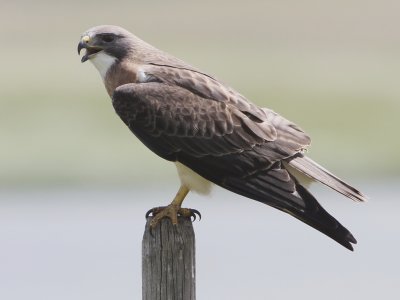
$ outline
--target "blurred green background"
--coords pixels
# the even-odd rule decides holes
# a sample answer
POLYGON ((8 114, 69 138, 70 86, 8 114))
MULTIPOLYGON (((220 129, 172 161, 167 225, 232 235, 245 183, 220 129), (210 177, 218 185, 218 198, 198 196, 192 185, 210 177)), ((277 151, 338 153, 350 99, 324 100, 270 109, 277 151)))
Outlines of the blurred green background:
POLYGON ((137 141, 115 114, 97 71, 90 63, 81 64, 76 49, 81 33, 92 26, 103 24, 113 24, 122 26, 154 45, 213 75, 232 86, 257 104, 271 108, 298 124, 312 136, 313 142, 308 155, 343 177, 382 178, 400 174, 399 141, 400 86, 399 81, 400 59, 399 13, 400 1, 363 1, 359 0, 337 1, 183 1, 1 1, 0 22, 1 49, 0 90, 0 186, 115 184, 126 185, 151 178, 165 180, 176 178, 174 167, 158 158, 137 141))

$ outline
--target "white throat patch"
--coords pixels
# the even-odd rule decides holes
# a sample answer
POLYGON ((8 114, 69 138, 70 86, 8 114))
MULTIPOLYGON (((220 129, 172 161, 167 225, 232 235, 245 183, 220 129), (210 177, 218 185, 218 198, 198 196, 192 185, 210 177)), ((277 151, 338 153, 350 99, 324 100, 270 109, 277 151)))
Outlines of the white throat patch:
POLYGON ((90 60, 97 69, 99 72, 104 82, 107 72, 110 68, 115 62, 116 58, 111 56, 107 54, 103 51, 101 51, 90 58, 90 60))

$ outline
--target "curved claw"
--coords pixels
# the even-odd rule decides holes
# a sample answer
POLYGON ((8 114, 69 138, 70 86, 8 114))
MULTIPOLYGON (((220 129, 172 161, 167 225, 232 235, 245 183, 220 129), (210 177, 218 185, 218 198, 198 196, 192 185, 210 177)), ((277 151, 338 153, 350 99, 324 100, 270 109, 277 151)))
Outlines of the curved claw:
POLYGON ((196 214, 192 213, 191 213, 190 217, 192 222, 194 222, 196 219, 196 214))
POLYGON ((199 221, 200 221, 202 217, 200 212, 198 210, 194 209, 190 209, 191 213, 191 218, 193 218, 192 222, 194 222, 196 219, 198 215, 199 221))
POLYGON ((163 209, 166 208, 162 206, 160 207, 155 207, 151 209, 146 212, 145 217, 146 219, 150 217, 150 216, 153 217, 157 214, 163 209))
POLYGON ((153 208, 149 210, 148 210, 145 215, 146 220, 147 219, 151 216, 153 215, 154 208, 153 208))
POLYGON ((153 217, 149 224, 150 228, 150 235, 154 238, 154 234, 153 230, 159 223, 163 218, 169 218, 174 226, 178 224, 178 216, 183 217, 189 218, 193 223, 198 217, 201 221, 201 214, 197 209, 182 208, 171 204, 164 207, 156 207, 151 209, 147 211, 145 215, 146 219, 153 217))

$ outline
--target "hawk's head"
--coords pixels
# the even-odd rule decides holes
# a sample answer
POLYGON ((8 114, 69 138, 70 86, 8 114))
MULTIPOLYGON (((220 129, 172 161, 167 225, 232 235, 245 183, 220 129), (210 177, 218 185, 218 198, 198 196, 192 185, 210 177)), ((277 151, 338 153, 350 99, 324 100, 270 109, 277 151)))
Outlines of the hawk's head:
POLYGON ((80 61, 84 62, 90 60, 104 77, 107 71, 115 62, 123 60, 133 49, 134 44, 133 41, 134 37, 131 33, 120 27, 109 25, 103 25, 101 26, 93 27, 82 34, 81 39, 78 45, 78 53, 80 54, 81 50, 85 48, 86 52, 80 61))

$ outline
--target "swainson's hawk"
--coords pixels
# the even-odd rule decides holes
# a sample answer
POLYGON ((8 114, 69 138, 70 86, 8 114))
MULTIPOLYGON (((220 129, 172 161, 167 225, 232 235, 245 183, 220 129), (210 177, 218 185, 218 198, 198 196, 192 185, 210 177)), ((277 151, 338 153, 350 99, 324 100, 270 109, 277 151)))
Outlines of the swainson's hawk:
POLYGON ((176 224, 177 214, 190 215, 190 210, 181 208, 181 204, 190 190, 202 193, 208 193, 213 183, 233 192, 269 205, 289 214, 320 231, 350 250, 356 241, 352 234, 327 212, 321 206, 305 187, 307 180, 320 182, 355 201, 365 201, 364 195, 307 157, 304 152, 310 144, 310 137, 295 124, 267 108, 260 108, 230 87, 215 78, 148 44, 126 30, 116 26, 103 25, 88 29, 81 37, 77 50, 87 49, 81 62, 90 60, 99 71, 116 112, 133 133, 151 150, 161 157, 176 164, 181 182, 180 188, 175 198, 169 206, 156 212, 151 224, 153 228, 163 217, 168 217, 176 224))

